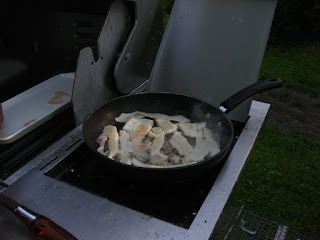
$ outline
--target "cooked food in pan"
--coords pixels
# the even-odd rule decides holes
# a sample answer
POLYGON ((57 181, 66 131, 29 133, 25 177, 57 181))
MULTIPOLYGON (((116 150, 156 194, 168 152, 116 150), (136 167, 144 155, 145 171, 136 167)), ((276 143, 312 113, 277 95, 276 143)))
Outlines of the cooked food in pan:
POLYGON ((180 115, 171 116, 158 113, 132 112, 134 113, 123 113, 114 120, 119 123, 123 123, 122 129, 117 129, 117 127, 112 125, 105 126, 101 134, 97 139, 98 146, 97 151, 111 159, 125 164, 143 167, 154 167, 158 168, 171 167, 192 164, 212 157, 220 151, 220 148, 210 129, 206 127, 206 122, 199 122, 191 123, 190 120, 180 115))

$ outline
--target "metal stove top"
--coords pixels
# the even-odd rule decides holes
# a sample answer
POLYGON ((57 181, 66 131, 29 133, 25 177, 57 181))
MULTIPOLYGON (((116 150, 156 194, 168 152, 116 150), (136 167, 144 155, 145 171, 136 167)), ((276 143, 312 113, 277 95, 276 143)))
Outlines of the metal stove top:
MULTIPOLYGON (((114 185, 114 179, 106 179, 102 165, 95 165, 95 160, 90 158, 89 153, 85 148, 82 137, 82 125, 78 126, 19 170, 4 181, 2 193, 10 196, 27 207, 52 219, 80 239, 208 239, 214 235, 219 226, 219 218, 225 209, 246 162, 267 114, 269 108, 269 104, 253 101, 250 109, 249 118, 241 132, 220 171, 214 172, 211 176, 196 183, 160 189, 152 189, 152 185, 145 186, 123 185, 114 185)), ((11 213, 0 207, 0 225, 1 239, 32 239, 27 230, 11 213)))
MULTIPOLYGON (((224 161, 207 176, 203 176, 196 181, 171 184, 170 183, 162 184, 157 184, 150 182, 137 183, 129 179, 121 179, 117 176, 112 174, 112 170, 102 161, 96 157, 96 156, 82 140, 82 131, 77 136, 81 141, 81 145, 56 165, 44 174, 60 181, 64 182, 88 192, 148 215, 187 229, 189 228, 207 195, 215 181, 223 165, 224 161)), ((243 129, 244 123, 234 122, 235 135, 233 140, 232 149, 243 129)))
POLYGON ((33 159, 40 153, 50 146, 59 139, 75 127, 73 120, 73 115, 71 109, 67 109, 38 127, 29 133, 17 140, 12 143, 0 145, 0 184, 5 179, 6 179, 22 167, 33 159))

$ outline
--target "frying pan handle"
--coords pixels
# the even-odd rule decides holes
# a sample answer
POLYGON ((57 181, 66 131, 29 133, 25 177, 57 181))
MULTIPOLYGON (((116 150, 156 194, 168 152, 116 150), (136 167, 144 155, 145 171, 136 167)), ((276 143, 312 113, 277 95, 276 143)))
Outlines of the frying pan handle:
POLYGON ((220 110, 224 112, 224 113, 228 113, 244 101, 250 97, 260 92, 272 89, 281 87, 283 85, 283 81, 282 80, 278 78, 273 78, 275 79, 271 79, 260 81, 247 87, 233 95, 224 101, 220 104, 220 110))

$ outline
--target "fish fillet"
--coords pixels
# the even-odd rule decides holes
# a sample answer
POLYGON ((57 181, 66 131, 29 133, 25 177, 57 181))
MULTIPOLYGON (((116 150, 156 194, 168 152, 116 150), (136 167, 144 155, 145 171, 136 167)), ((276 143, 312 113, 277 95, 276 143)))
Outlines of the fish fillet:
POLYGON ((99 144, 101 143, 99 142, 103 139, 107 139, 108 131, 108 130, 107 126, 105 126, 100 136, 98 137, 96 142, 99 144))
POLYGON ((148 155, 146 151, 148 150, 151 144, 151 142, 143 141, 145 142, 138 142, 134 140, 131 141, 132 145, 132 151, 134 156, 138 159, 142 161, 145 161, 147 159, 148 155))
POLYGON ((162 166, 158 166, 147 164, 145 164, 134 158, 132 158, 132 165, 145 168, 162 168, 162 166))
POLYGON ((131 141, 135 136, 136 138, 137 133, 139 130, 142 124, 146 124, 150 126, 150 128, 152 128, 154 124, 154 121, 152 120, 146 119, 130 118, 123 127, 123 130, 127 131, 129 133, 130 139, 131 141))
POLYGON ((165 134, 170 134, 176 131, 177 130, 177 126, 170 121, 171 120, 163 119, 157 119, 155 120, 158 126, 163 130, 165 134))
POLYGON ((101 140, 107 140, 107 137, 105 132, 104 132, 98 137, 96 142, 99 144, 100 144, 101 140))
MULTIPOLYGON (((183 158, 183 162, 187 163, 187 162, 204 160, 205 156, 212 157, 220 151, 219 145, 218 144, 213 138, 213 136, 211 130, 207 128, 203 127, 201 127, 202 128, 202 132, 204 137, 203 138, 201 133, 197 138, 196 136, 196 141, 195 148, 188 154, 183 158)), ((197 126, 199 131, 201 126, 197 126)))
POLYGON ((104 155, 105 155, 105 145, 107 141, 108 138, 106 137, 102 138, 101 138, 99 142, 98 141, 99 147, 97 149, 98 152, 104 155))
POLYGON ((197 162, 203 160, 209 154, 211 145, 210 142, 205 139, 201 137, 196 137, 196 141, 195 148, 190 152, 182 159, 184 163, 189 163, 187 162, 195 161, 197 162))
POLYGON ((204 137, 203 128, 206 127, 206 123, 205 122, 197 123, 191 123, 181 122, 177 124, 179 125, 178 126, 181 131, 182 131, 185 136, 195 138, 199 136, 204 137))
POLYGON ((117 122, 124 123, 131 119, 132 118, 141 118, 145 115, 143 115, 136 111, 137 112, 127 113, 121 113, 120 116, 116 117, 115 120, 117 122))
POLYGON ((217 142, 213 137, 213 135, 210 129, 206 128, 204 128, 204 134, 206 141, 210 142, 209 143, 209 157, 211 157, 220 152, 220 148, 218 143, 217 142))
POLYGON ((174 155, 169 156, 169 160, 175 164, 179 164, 181 160, 181 157, 177 155, 173 154, 174 155))
POLYGON ((151 163, 151 164, 158 165, 162 165, 168 163, 167 160, 168 160, 168 156, 165 155, 157 152, 155 153, 150 155, 149 159, 151 163))
POLYGON ((137 130, 133 139, 134 141, 138 142, 142 142, 145 137, 149 132, 151 130, 151 126, 147 124, 141 124, 137 130))
POLYGON ((154 127, 150 132, 149 130, 148 137, 153 139, 157 136, 156 135, 153 131, 154 127))
POLYGON ((120 130, 120 150, 124 151, 129 153, 132 152, 132 145, 130 140, 129 135, 126 131, 120 130))
MULTIPOLYGON (((119 135, 116 127, 112 125, 109 125, 105 127, 103 131, 105 135, 108 139, 108 150, 109 152, 108 157, 112 159, 117 153, 119 149, 119 135)), ((103 154, 106 155, 106 152, 103 154)))
POLYGON ((130 113, 121 113, 115 120, 118 122, 125 123, 122 129, 118 133, 116 127, 111 125, 104 127, 102 133, 97 139, 98 146, 97 151, 102 154, 110 158, 125 164, 153 168, 170 168, 193 164, 219 153, 220 149, 219 145, 210 129, 206 127, 206 122, 202 122, 190 123, 190 120, 181 115, 169 116, 165 114, 157 113, 148 113, 138 111, 130 113), (156 122, 157 126, 153 127, 156 122))
POLYGON ((155 153, 159 153, 161 149, 162 148, 164 143, 165 135, 164 131, 161 128, 157 127, 153 127, 151 132, 152 132, 153 135, 151 136, 154 136, 154 140, 153 140, 151 145, 150 148, 150 153, 151 155, 155 153))
POLYGON ((171 116, 163 114, 157 113, 149 113, 137 111, 130 113, 121 113, 120 116, 115 118, 115 121, 124 123, 130 120, 130 118, 134 117, 135 118, 141 118, 142 116, 150 118, 159 119, 164 119, 177 122, 189 122, 191 121, 187 118, 181 115, 177 115, 171 116))
POLYGON ((171 139, 169 141, 172 147, 177 150, 180 155, 183 156, 187 155, 187 154, 193 150, 193 147, 192 147, 184 136, 182 136, 181 132, 175 132, 171 139))
POLYGON ((206 123, 205 122, 203 123, 198 123, 196 124, 197 128, 197 137, 200 137, 205 138, 204 129, 206 127, 206 123))
POLYGON ((179 129, 183 132, 184 135, 188 137, 192 137, 194 138, 198 136, 197 125, 196 123, 192 123, 180 122, 178 125, 179 129))
POLYGON ((119 150, 117 154, 117 156, 120 160, 120 162, 125 164, 132 165, 132 160, 130 156, 129 152, 121 150, 119 150))
POLYGON ((105 148, 106 143, 108 139, 107 135, 108 133, 107 129, 108 128, 104 127, 102 134, 98 137, 96 141, 99 145, 99 147, 97 149, 98 152, 104 155, 106 155, 105 148))
MULTIPOLYGON (((132 160, 132 165, 145 168, 175 168, 178 166, 176 165, 160 166, 155 165, 145 164, 134 158, 132 160)), ((180 167, 181 166, 185 166, 190 165, 195 163, 197 162, 190 162, 188 163, 183 163, 178 165, 180 167)))

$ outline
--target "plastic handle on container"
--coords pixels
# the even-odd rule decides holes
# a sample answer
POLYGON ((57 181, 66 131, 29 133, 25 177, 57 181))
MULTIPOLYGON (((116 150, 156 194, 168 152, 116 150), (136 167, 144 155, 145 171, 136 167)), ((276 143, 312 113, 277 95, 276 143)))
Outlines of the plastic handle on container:
POLYGON ((29 229, 32 234, 36 239, 43 240, 77 240, 77 238, 75 237, 70 233, 46 217, 42 216, 39 216, 33 221, 29 227, 29 229))
POLYGON ((273 78, 275 79, 271 79, 260 81, 247 87, 233 95, 224 101, 220 104, 220 108, 224 113, 228 113, 244 101, 250 97, 260 92, 276 88, 283 86, 283 82, 282 80, 278 78, 273 78))

